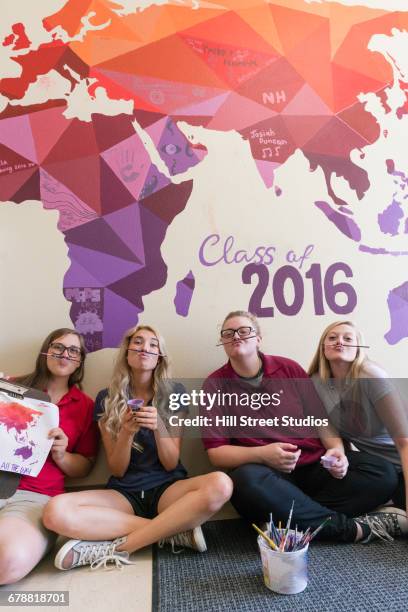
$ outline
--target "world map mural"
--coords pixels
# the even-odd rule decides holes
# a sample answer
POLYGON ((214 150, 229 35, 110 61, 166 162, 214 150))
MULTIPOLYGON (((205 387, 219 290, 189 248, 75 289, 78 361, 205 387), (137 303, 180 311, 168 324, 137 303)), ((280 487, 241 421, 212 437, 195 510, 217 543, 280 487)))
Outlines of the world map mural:
MULTIPOLYGON (((307 161, 310 172, 323 172, 328 197, 311 202, 330 226, 350 240, 350 245, 373 258, 408 256, 408 171, 387 155, 380 161, 394 188, 389 202, 372 203, 370 189, 373 178, 363 165, 369 148, 389 137, 388 119, 405 124, 408 108, 408 74, 391 46, 408 29, 408 13, 331 3, 306 2, 302 0, 139 3, 102 0, 68 0, 58 12, 42 19, 42 41, 31 42, 29 24, 15 22, 1 44, 16 69, 0 80, 0 201, 17 203, 39 199, 45 209, 59 210, 58 228, 67 243, 70 266, 61 283, 74 326, 85 335, 88 351, 117 345, 124 330, 134 324, 144 307, 144 297, 166 285, 169 274, 161 250, 169 227, 188 204, 195 184, 189 172, 204 162, 209 150, 189 133, 189 127, 224 133, 235 132, 248 146, 248 162, 255 163, 262 184, 276 200, 284 195, 276 177, 279 169, 299 150, 307 161), (343 179, 351 196, 346 198, 335 179, 343 179), (367 231, 368 211, 372 219, 367 231)), ((385 291, 392 326, 383 332, 389 345, 408 337, 408 272, 406 282, 385 291)), ((303 302, 301 281, 286 267, 274 284, 275 305, 288 316, 296 316, 303 302), (299 300, 288 306, 277 297, 288 277, 298 289, 299 300)), ((348 296, 347 307, 338 307, 327 274, 322 289, 320 271, 312 267, 308 270, 315 292, 315 314, 322 314, 317 288, 337 313, 351 313, 357 301, 350 288, 342 287, 348 296)), ((186 318, 198 283, 187 259, 184 274, 175 285, 174 313, 186 318)), ((267 253, 265 249, 254 259, 241 257, 246 266, 243 283, 257 273, 261 284, 267 253)), ((339 271, 350 278, 351 272, 339 261, 331 276, 339 271)), ((273 316, 258 306, 254 293, 252 307, 261 316, 273 316)), ((200 263, 206 266, 204 246, 200 263)), ((211 244, 217 241, 216 234, 208 238, 211 244)))

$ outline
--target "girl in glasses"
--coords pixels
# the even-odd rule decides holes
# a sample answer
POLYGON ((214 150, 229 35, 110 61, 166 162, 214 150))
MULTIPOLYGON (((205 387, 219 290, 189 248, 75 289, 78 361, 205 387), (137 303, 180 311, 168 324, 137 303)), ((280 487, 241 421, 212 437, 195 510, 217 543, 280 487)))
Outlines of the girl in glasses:
POLYGON ((92 467, 97 448, 97 429, 93 420, 93 401, 79 389, 84 375, 85 349, 82 336, 74 330, 62 328, 51 332, 42 345, 33 371, 29 374, 17 377, 12 381, 47 392, 51 400, 59 409, 59 426, 49 431, 49 437, 53 439, 51 450, 42 469, 37 477, 22 476, 15 494, 7 499, 0 499, 0 584, 10 584, 16 582, 30 572, 55 542, 56 534, 45 528, 42 522, 43 511, 46 504, 50 499, 64 491, 64 479, 66 475, 72 477, 82 477, 87 475, 92 467))
MULTIPOLYGON (((392 521, 400 526, 400 531, 405 532, 407 524, 406 516, 407 494, 405 483, 408 476, 408 431, 406 399, 402 398, 383 370, 366 356, 364 343, 361 332, 352 321, 337 321, 328 326, 323 332, 309 369, 309 373, 332 421, 348 445, 353 444, 358 450, 366 455, 368 464, 375 471, 377 456, 386 461, 390 472, 388 482, 393 489, 389 496, 398 508, 386 508, 386 512, 373 513, 371 520, 377 522, 392 521)), ((397 528, 395 533, 400 534, 397 528)))
POLYGON ((364 517, 350 518, 371 510, 388 499, 393 487, 392 468, 381 458, 367 459, 366 453, 354 453, 353 459, 345 453, 343 442, 334 429, 329 426, 326 412, 306 372, 295 362, 286 358, 263 354, 260 350, 261 332, 257 318, 247 311, 235 311, 228 314, 223 323, 220 334, 220 342, 228 358, 228 363, 207 377, 203 391, 218 399, 211 409, 212 424, 203 430, 204 443, 212 465, 228 470, 234 485, 234 491, 231 500, 239 514, 251 521, 266 522, 272 512, 275 523, 280 520, 286 523, 293 501, 295 506, 291 523, 301 529, 316 528, 330 516, 330 521, 319 533, 320 538, 349 542, 376 537, 390 538, 395 532, 393 520, 379 526, 364 517), (323 465, 319 462, 324 455, 323 465))
POLYGON ((44 519, 48 527, 71 538, 58 552, 55 562, 56 567, 63 570, 90 564, 94 567, 111 562, 117 565, 128 562, 129 553, 156 542, 189 547, 201 552, 206 551, 206 544, 200 526, 228 500, 232 491, 231 481, 225 474, 218 472, 187 479, 186 470, 180 462, 181 431, 171 432, 168 417, 176 413, 169 410, 169 394, 180 390, 180 385, 170 384, 168 358, 163 338, 153 327, 140 325, 131 329, 126 333, 120 346, 110 387, 97 395, 95 411, 112 476, 104 490, 72 493, 55 498, 47 507, 44 519))

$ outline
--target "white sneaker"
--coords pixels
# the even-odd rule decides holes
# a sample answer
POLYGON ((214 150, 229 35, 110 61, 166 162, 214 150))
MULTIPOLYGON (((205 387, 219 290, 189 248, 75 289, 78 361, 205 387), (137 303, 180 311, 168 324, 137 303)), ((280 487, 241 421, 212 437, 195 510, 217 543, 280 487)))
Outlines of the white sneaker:
POLYGON ((407 513, 402 509, 389 506, 385 506, 379 508, 363 517, 358 517, 355 519, 358 523, 367 525, 371 531, 370 535, 361 542, 367 543, 374 538, 378 538, 387 541, 393 541, 394 537, 406 536, 408 533, 408 522, 407 513))
POLYGON ((123 537, 114 540, 104 541, 94 541, 76 540, 72 539, 65 543, 58 552, 55 558, 54 564, 57 569, 64 570, 69 570, 76 567, 90 565, 92 569, 97 569, 102 566, 107 569, 107 563, 114 563, 116 568, 121 569, 123 565, 133 564, 129 559, 129 553, 124 551, 119 552, 115 549, 127 539, 123 537))
POLYGON ((199 552, 205 552, 207 548, 203 532, 200 526, 194 528, 194 529, 179 533, 175 535, 163 539, 158 542, 158 545, 161 549, 166 543, 171 544, 172 552, 176 554, 180 553, 185 547, 190 548, 199 552), (175 549, 176 546, 181 546, 180 550, 175 549))

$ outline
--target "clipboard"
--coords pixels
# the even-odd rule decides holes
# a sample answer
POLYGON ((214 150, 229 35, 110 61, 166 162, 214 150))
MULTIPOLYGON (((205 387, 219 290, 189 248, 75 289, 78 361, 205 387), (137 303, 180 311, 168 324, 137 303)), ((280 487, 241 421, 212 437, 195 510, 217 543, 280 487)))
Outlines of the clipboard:
MULTIPOLYGON (((6 392, 9 396, 20 400, 26 398, 37 399, 45 401, 50 401, 48 394, 37 389, 26 387, 20 384, 11 382, 0 378, 0 391, 6 392)), ((18 486, 20 479, 20 474, 0 470, 0 499, 8 499, 14 494, 18 486)))

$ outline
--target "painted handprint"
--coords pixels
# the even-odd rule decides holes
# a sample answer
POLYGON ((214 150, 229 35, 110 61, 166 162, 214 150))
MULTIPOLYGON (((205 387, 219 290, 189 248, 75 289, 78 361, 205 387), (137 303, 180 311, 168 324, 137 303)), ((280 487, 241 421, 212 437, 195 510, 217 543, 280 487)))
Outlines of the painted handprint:
MULTIPOLYGON (((120 176, 125 183, 133 182, 140 176, 140 172, 136 171, 136 161, 135 150, 127 148, 121 150, 119 156, 118 163, 120 176)), ((142 169, 144 164, 139 167, 142 169)))

